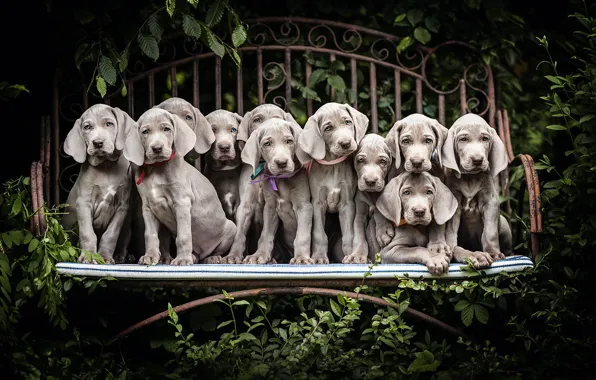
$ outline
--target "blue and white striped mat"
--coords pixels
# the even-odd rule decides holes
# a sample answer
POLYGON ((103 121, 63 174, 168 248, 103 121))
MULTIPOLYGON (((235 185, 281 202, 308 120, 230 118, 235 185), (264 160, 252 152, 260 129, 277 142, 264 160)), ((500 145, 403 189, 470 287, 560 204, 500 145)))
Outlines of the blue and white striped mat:
MULTIPOLYGON (((58 274, 88 277, 92 278, 111 277, 124 280, 192 280, 196 281, 217 280, 302 280, 310 279, 317 280, 361 280, 365 273, 369 271, 369 265, 365 264, 292 265, 288 264, 268 264, 264 265, 250 264, 197 264, 189 266, 155 265, 151 266, 131 264, 105 265, 64 262, 56 265, 58 274)), ((406 275, 413 278, 444 279, 464 279, 470 277, 470 273, 460 269, 464 264, 452 263, 448 273, 440 276, 432 275, 423 264, 379 264, 371 270, 372 275, 367 279, 394 279, 396 275, 402 277, 406 275)), ((503 260, 494 262, 491 266, 483 270, 488 275, 494 275, 503 272, 517 272, 534 267, 531 259, 525 256, 510 256, 503 260)))

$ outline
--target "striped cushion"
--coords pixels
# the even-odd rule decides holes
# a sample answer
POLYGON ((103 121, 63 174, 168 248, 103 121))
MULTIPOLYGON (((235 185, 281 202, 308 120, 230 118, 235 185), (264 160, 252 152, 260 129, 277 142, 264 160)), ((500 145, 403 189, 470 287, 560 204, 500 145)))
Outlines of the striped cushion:
MULTIPOLYGON (((64 262, 56 265, 59 274, 79 276, 94 278, 109 277, 125 280, 242 280, 361 280, 363 276, 369 269, 369 265, 363 264, 294 265, 284 264, 259 265, 255 264, 197 264, 189 266, 156 265, 150 266, 131 264, 104 265, 64 262)), ((470 273, 462 270, 464 264, 452 263, 448 273, 440 276, 432 275, 423 264, 381 264, 374 267, 368 279, 392 279, 396 276, 408 276, 414 278, 439 279, 464 279, 470 277, 470 273)), ((525 256, 510 256, 503 260, 497 261, 483 271, 488 275, 495 275, 502 272, 517 272, 534 267, 531 259, 525 256)))

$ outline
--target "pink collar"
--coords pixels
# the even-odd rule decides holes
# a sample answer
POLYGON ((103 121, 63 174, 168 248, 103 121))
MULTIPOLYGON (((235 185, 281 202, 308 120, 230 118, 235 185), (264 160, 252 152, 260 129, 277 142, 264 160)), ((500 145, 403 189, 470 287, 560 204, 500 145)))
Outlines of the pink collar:
MULTIPOLYGON (((329 166, 337 164, 342 162, 348 159, 349 155, 346 155, 330 161, 321 160, 317 159, 313 159, 319 164, 329 166)), ((312 160, 308 162, 303 166, 306 168, 308 174, 310 174, 310 172, 312 165, 313 160, 312 160)))

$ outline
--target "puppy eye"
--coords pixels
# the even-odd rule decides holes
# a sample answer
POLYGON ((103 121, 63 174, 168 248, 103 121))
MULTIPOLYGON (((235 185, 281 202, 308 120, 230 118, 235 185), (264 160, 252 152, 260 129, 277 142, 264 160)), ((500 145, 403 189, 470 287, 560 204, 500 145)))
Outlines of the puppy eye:
POLYGON ((253 119, 253 123, 261 123, 261 118, 259 117, 257 117, 253 119))
POLYGON ((285 142, 288 144, 293 144, 294 141, 291 139, 289 139, 285 142))
POLYGON ((327 132, 331 131, 333 128, 332 126, 328 126, 324 128, 324 131, 327 132))
POLYGON ((460 137, 460 142, 467 142, 469 139, 466 137, 462 137, 461 139, 460 137))
POLYGON ((110 127, 114 126, 114 123, 110 121, 108 121, 107 123, 106 121, 106 126, 110 127))
POLYGON ((84 125, 83 128, 84 130, 88 130, 91 129, 91 126, 88 124, 84 125))
POLYGON ((271 142, 270 141, 266 141, 263 145, 264 146, 271 146, 271 142))
POLYGON ((387 160, 383 159, 381 159, 380 158, 379 163, 383 165, 387 164, 387 160))
POLYGON ((164 127, 164 131, 166 131, 166 132, 171 130, 172 129, 168 127, 164 127))
POLYGON ((401 194, 406 195, 411 195, 411 191, 410 190, 406 190, 401 194))
POLYGON ((429 191, 428 189, 426 193, 428 194, 426 195, 432 195, 433 193, 433 191, 429 189, 429 191))
POLYGON ((348 119, 346 119, 345 122, 346 125, 351 125, 352 123, 352 121, 348 119))
POLYGON ((482 139, 483 142, 485 142, 489 141, 489 137, 487 136, 483 136, 482 139))
POLYGON ((186 115, 185 118, 185 120, 192 120, 192 117, 190 115, 186 115))
POLYGON ((428 138, 424 141, 428 144, 430 144, 434 141, 432 139, 428 138))
POLYGON ((237 131, 237 129, 233 127, 231 130, 232 133, 236 133, 237 131))
POLYGON ((147 134, 149 133, 149 130, 145 129, 147 130, 143 130, 141 133, 146 135, 147 134))
POLYGON ((410 142, 410 140, 409 139, 406 139, 402 140, 402 143, 405 144, 409 144, 410 142))
POLYGON ((357 162, 361 163, 364 162, 364 158, 362 157, 358 157, 357 160, 357 162))

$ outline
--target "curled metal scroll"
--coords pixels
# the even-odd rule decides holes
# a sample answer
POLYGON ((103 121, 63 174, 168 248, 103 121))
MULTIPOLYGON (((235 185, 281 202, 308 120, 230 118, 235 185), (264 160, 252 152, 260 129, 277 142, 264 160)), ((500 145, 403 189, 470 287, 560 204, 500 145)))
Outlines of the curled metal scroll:
POLYGON ((318 48, 333 48, 345 53, 352 53, 358 50, 362 45, 363 39, 360 33, 354 29, 348 29, 343 32, 342 37, 342 41, 346 44, 351 44, 355 43, 354 47, 350 49, 344 49, 338 41, 335 33, 328 25, 320 24, 322 25, 317 25, 311 28, 308 33, 308 41, 311 46, 318 48), (333 40, 334 46, 327 46, 327 37, 323 34, 314 33, 320 29, 323 29, 329 32, 333 40))
MULTIPOLYGON (((267 99, 267 96, 273 91, 279 88, 286 82, 287 78, 287 74, 283 65, 283 64, 275 62, 269 62, 264 66, 263 71, 263 77, 268 84, 281 79, 278 84, 272 85, 264 95, 263 99, 267 99), (278 71, 274 69, 280 69, 278 71)), ((275 96, 272 100, 273 103, 283 109, 286 109, 287 101, 284 97, 280 96, 275 96)))
POLYGON ((261 28, 265 30, 253 35, 249 35, 248 40, 249 43, 256 46, 263 46, 271 39, 277 43, 284 46, 289 46, 295 44, 300 38, 300 29, 297 24, 291 21, 287 21, 281 25, 279 34, 276 34, 271 27, 263 23, 258 23, 251 25, 250 30, 255 30, 261 28), (295 35, 293 35, 293 31, 295 31, 295 35), (287 39, 284 41, 280 40, 282 39, 287 39))

